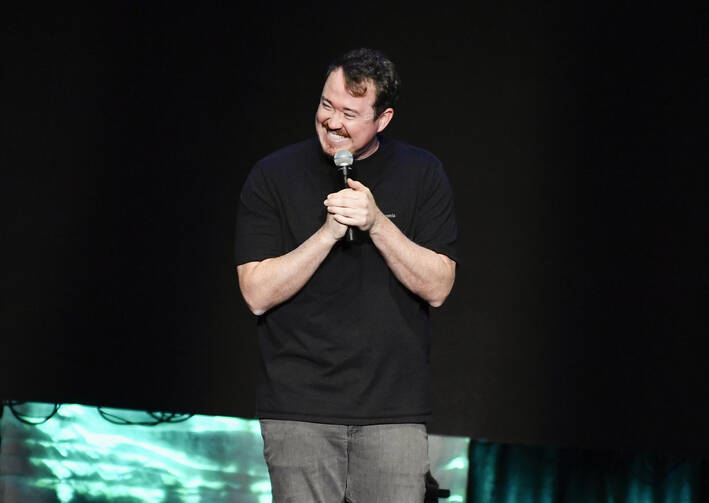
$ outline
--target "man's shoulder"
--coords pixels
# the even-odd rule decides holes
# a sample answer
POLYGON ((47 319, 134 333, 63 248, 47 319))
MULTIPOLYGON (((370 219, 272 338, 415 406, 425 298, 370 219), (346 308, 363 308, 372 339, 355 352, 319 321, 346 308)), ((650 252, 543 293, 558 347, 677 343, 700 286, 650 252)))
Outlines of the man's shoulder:
POLYGON ((438 157, 428 150, 400 140, 391 139, 387 139, 384 144, 388 159, 386 159, 387 164, 400 173, 400 176, 419 178, 423 179, 438 178, 445 174, 442 163, 438 157))
POLYGON ((319 152, 316 137, 311 137, 290 145, 281 148, 268 154, 260 159, 255 163, 255 167, 265 171, 274 172, 293 167, 306 162, 310 159, 317 156, 319 152))
POLYGON ((440 165, 441 161, 434 154, 428 150, 411 144, 401 140, 386 138, 383 141, 385 148, 398 160, 402 160, 415 165, 423 167, 435 165, 440 165))

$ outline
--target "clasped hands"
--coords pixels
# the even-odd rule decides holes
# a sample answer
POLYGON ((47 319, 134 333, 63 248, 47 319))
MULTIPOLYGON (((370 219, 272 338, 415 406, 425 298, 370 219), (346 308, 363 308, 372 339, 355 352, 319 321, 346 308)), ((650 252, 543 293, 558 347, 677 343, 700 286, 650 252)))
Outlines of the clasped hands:
POLYGON ((369 189, 357 180, 348 179, 349 188, 343 189, 337 192, 329 194, 324 202, 328 212, 326 225, 336 240, 343 237, 348 227, 356 227, 363 231, 369 231, 375 225, 381 214, 369 189))

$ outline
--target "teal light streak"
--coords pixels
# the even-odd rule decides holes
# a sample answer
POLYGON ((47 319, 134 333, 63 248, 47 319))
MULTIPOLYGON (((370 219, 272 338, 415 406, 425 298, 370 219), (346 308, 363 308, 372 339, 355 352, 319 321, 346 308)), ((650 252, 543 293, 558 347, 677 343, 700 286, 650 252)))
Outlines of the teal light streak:
POLYGON ((250 492, 257 494, 264 493, 271 494, 271 486, 270 481, 262 481, 251 484, 249 488, 250 492))
POLYGON ((444 470, 467 470, 469 465, 468 458, 461 456, 453 459, 447 464, 441 468, 444 470))
POLYGON ((57 487, 57 491, 56 489, 58 499, 63 503, 71 501, 73 497, 74 493, 74 489, 68 484, 61 483, 57 487))
POLYGON ((92 482, 79 480, 58 482, 56 479, 46 478, 36 480, 35 486, 37 487, 55 490, 57 494, 58 499, 64 503, 72 500, 74 496, 90 497, 98 499, 125 498, 133 498, 137 501, 148 503, 162 503, 165 498, 165 491, 161 489, 155 489, 135 487, 117 484, 108 485, 102 482, 92 482), (61 499, 68 497, 72 499, 61 499))

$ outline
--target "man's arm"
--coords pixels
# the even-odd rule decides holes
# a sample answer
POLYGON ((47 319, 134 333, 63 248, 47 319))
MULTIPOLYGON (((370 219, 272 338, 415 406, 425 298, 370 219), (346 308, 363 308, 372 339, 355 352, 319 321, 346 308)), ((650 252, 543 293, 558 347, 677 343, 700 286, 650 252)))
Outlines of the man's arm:
POLYGON ((374 244, 378 249, 395 276, 404 286, 434 307, 442 305, 453 287, 456 263, 448 257, 419 245, 410 240, 379 210, 369 189, 358 181, 348 180, 350 188, 329 195, 325 202, 329 213, 334 216, 335 220, 343 225, 354 226, 368 232, 374 244))
POLYGON ((336 221, 332 215, 328 215, 326 221, 321 228, 295 249, 284 255, 255 262, 249 262, 238 266, 237 271, 240 289, 243 296, 250 310, 257 315, 261 315, 273 307, 287 300, 297 293, 312 276, 338 240, 342 238, 347 228, 336 221))

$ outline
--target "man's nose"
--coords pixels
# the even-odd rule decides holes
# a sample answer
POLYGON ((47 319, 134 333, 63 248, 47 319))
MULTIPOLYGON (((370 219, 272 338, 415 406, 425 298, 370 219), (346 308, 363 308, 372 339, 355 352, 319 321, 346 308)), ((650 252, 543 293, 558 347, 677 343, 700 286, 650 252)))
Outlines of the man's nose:
POLYGON ((343 114, 337 110, 333 110, 330 114, 327 124, 329 129, 336 130, 342 128, 343 124, 343 114))

